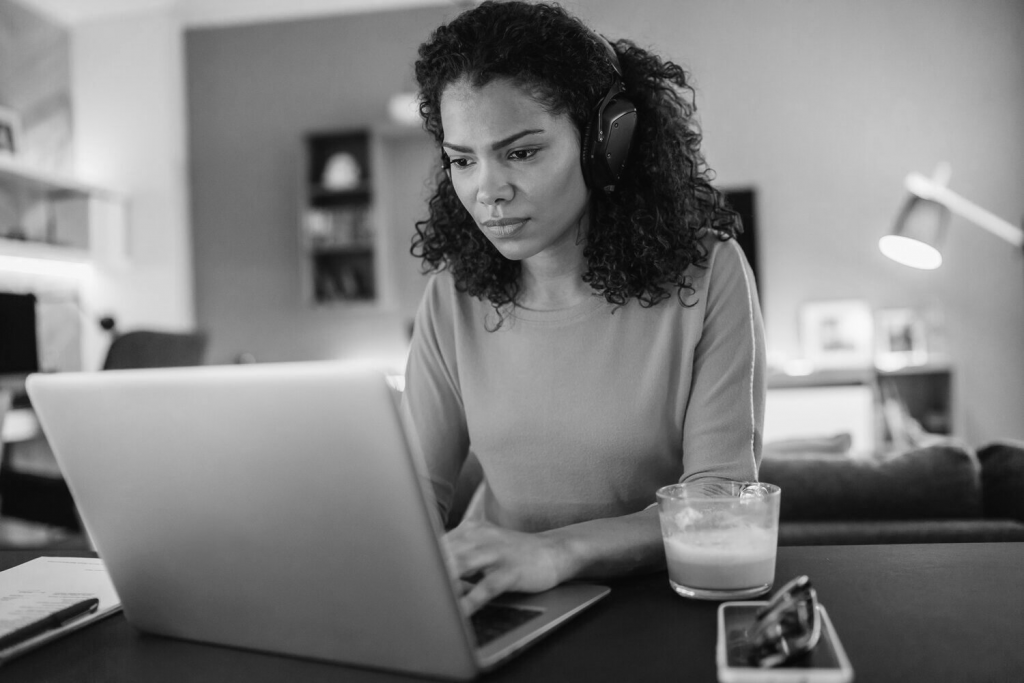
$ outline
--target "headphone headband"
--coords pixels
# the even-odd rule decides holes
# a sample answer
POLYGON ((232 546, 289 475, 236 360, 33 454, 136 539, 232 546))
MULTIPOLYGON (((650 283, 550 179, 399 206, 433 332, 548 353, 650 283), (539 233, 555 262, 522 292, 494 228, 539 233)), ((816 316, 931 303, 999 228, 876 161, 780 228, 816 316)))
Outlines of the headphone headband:
POLYGON ((592 31, 593 34, 604 49, 607 55, 609 62, 620 82, 621 83, 624 79, 621 67, 617 55, 611 42, 601 34, 592 31))

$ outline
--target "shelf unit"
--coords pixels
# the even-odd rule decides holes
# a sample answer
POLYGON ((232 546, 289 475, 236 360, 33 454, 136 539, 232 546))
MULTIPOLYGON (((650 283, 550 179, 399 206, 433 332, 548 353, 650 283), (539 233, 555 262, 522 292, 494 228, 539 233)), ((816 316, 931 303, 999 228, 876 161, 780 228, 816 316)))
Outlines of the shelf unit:
POLYGON ((115 232, 120 235, 118 242, 124 243, 124 215, 127 199, 122 193, 30 167, 9 156, 0 156, 0 197, 8 206, 8 221, 12 213, 14 222, 0 222, 0 255, 58 262, 88 262, 93 254, 93 237, 101 234, 97 222, 105 223, 103 231, 108 237, 115 232), (113 220, 110 206, 119 217, 113 220))
POLYGON ((56 196, 77 197, 98 197, 118 201, 123 199, 122 193, 109 189, 81 182, 62 175, 46 172, 26 165, 17 161, 16 157, 6 156, 0 156, 0 183, 7 184, 20 184, 31 189, 39 189, 56 196))
POLYGON ((318 305, 340 303, 373 303, 378 299, 377 234, 375 222, 373 177, 371 171, 371 133, 367 130, 314 132, 306 136, 304 189, 301 222, 303 268, 309 300, 318 305))

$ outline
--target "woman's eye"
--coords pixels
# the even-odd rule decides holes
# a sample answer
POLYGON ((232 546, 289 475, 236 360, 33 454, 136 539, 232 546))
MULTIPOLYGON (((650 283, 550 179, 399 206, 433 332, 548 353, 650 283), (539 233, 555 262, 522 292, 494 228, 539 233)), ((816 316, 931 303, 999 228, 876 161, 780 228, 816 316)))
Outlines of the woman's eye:
POLYGON ((464 158, 450 158, 450 165, 459 168, 466 168, 470 163, 468 159, 464 158))
POLYGON ((526 160, 533 157, 537 153, 538 149, 532 148, 528 149, 515 150, 509 153, 510 158, 517 160, 526 160))

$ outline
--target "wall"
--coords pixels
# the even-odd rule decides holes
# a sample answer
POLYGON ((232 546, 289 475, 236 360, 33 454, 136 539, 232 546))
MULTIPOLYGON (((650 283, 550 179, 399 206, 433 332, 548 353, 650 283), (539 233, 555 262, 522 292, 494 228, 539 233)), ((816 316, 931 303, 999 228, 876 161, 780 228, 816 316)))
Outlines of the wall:
POLYGON ((366 127, 385 118, 387 101, 392 94, 412 87, 411 66, 419 40, 445 17, 445 9, 420 9, 218 29, 193 29, 186 32, 194 248, 198 323, 212 333, 210 355, 213 362, 230 362, 243 351, 262 361, 325 359, 364 355, 400 358, 404 355, 406 317, 400 310, 314 306, 304 299, 301 279, 298 228, 303 136, 308 131, 366 127))
POLYGON ((887 260, 877 251, 877 239, 889 230, 903 197, 902 179, 910 170, 929 174, 939 161, 950 161, 954 170, 951 188, 1016 224, 1024 213, 1024 73, 1024 4, 1011 0, 874 2, 790 0, 779 2, 645 0, 643 13, 608 0, 578 2, 581 15, 609 34, 635 36, 692 69, 697 84, 708 157, 722 184, 754 184, 759 191, 767 336, 771 351, 780 356, 799 355, 797 316, 802 302, 854 297, 867 300, 874 308, 909 306, 942 311, 946 346, 954 365, 955 431, 973 443, 996 437, 1024 438, 1024 300, 1024 258, 1007 244, 959 219, 952 220, 944 267, 934 272, 913 271, 887 260))
MULTIPOLYGON (((195 326, 193 278, 187 178, 183 40, 180 19, 166 8, 78 24, 72 30, 72 80, 75 115, 75 163, 78 178, 123 191, 130 197, 126 259, 100 257, 86 303, 93 315, 114 314, 122 331, 136 328, 182 330, 195 326)), ((86 346, 87 367, 99 367, 106 349, 106 339, 99 338, 86 346)))
MULTIPOLYGON (((876 242, 890 227, 903 197, 902 179, 910 171, 929 173, 940 160, 953 163, 951 188, 1015 223, 1024 211, 1020 191, 1024 183, 1024 5, 1013 0, 787 1, 768 2, 647 0, 626 5, 612 0, 588 0, 566 5, 610 37, 629 36, 693 70, 708 156, 721 185, 755 185, 758 191, 765 315, 770 350, 777 359, 800 355, 796 316, 804 302, 853 297, 867 300, 874 308, 910 306, 942 312, 947 350, 955 367, 956 431, 973 444, 997 437, 1024 438, 1024 360, 1024 259, 997 239, 955 218, 942 270, 914 272, 883 259, 876 242)), ((308 308, 301 302, 296 231, 301 136, 306 130, 367 126, 382 117, 387 95, 409 87, 416 45, 453 9, 407 11, 256 26, 188 31, 187 41, 194 240, 199 323, 214 332, 214 360, 227 361, 240 351, 251 351, 261 360, 337 357, 397 348, 400 343, 400 314, 308 308)))

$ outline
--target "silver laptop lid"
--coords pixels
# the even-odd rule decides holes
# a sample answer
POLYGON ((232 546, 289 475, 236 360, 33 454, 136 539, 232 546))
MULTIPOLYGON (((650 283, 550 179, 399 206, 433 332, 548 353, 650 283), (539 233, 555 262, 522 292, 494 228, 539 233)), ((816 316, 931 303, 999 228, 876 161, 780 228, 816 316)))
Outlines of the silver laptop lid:
POLYGON ((440 528, 412 464, 390 391, 381 373, 336 363, 295 363, 36 375, 29 377, 27 390, 99 554, 105 560, 129 621, 141 630, 200 641, 451 678, 469 678, 479 670, 437 540, 440 528))

